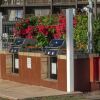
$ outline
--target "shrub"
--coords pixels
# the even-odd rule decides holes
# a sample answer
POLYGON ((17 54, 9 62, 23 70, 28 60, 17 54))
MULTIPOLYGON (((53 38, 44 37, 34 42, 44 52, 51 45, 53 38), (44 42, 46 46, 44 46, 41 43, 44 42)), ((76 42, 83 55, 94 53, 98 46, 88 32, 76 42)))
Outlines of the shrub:
POLYGON ((88 30, 88 19, 86 15, 78 15, 77 17, 76 15, 77 20, 77 24, 75 28, 74 29, 74 41, 75 45, 73 46, 75 46, 75 50, 78 51, 82 51, 86 52, 87 50, 87 44, 88 38, 87 34, 88 30))
POLYGON ((93 41, 94 51, 95 53, 99 53, 100 55, 100 16, 98 16, 96 20, 95 20, 93 25, 94 35, 94 40, 93 38, 94 43, 93 41))

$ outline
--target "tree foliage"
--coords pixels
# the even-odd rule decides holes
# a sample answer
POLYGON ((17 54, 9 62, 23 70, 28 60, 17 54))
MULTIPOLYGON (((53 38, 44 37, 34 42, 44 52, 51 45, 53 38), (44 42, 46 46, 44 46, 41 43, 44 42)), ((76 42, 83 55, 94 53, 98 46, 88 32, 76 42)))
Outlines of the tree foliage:
POLYGON ((75 18, 77 18, 77 24, 75 28, 74 29, 74 40, 75 46, 74 44, 76 52, 77 50, 80 51, 87 51, 87 42, 88 38, 87 34, 88 28, 88 22, 87 24, 88 20, 88 19, 86 15, 79 15, 75 18))

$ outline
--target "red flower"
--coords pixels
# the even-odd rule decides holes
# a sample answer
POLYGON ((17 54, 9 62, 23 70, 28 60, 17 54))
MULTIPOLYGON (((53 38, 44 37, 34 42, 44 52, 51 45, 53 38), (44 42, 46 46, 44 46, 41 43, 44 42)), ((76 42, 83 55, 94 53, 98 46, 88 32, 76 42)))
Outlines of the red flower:
POLYGON ((43 25, 38 25, 37 28, 38 26, 38 31, 41 33, 43 33, 45 28, 45 26, 43 25))
MULTIPOLYGON (((34 23, 33 25, 32 22, 29 18, 25 19, 22 19, 20 22, 16 23, 14 33, 15 37, 16 36, 20 35, 18 36, 28 38, 33 38, 38 34, 43 34, 43 36, 47 36, 48 37, 48 41, 52 39, 53 38, 58 39, 62 37, 62 35, 66 33, 66 23, 67 25, 66 21, 66 17, 63 15, 59 15, 57 21, 59 21, 53 24, 55 25, 48 25, 48 22, 45 26, 42 19, 43 18, 37 18, 39 19, 34 21, 36 21, 36 25, 34 27, 34 23)), ((73 25, 75 28, 77 24, 77 20, 74 16, 73 21, 73 25)), ((49 16, 46 17, 48 17, 47 19, 49 20, 49 16)))
POLYGON ((73 25, 75 28, 77 24, 77 20, 74 16, 73 21, 73 25))
POLYGON ((34 26, 28 26, 26 30, 27 35, 28 34, 32 34, 34 30, 34 26))
POLYGON ((62 15, 60 15, 59 18, 59 23, 62 23, 66 25, 66 17, 62 15))
POLYGON ((24 36, 25 34, 26 36, 26 29, 22 29, 21 31, 20 29, 20 35, 24 36))
POLYGON ((60 39, 61 38, 61 34, 54 34, 54 39, 60 39))
POLYGON ((48 27, 47 27, 43 25, 38 25, 37 28, 38 28, 38 32, 45 35, 48 35, 48 27))

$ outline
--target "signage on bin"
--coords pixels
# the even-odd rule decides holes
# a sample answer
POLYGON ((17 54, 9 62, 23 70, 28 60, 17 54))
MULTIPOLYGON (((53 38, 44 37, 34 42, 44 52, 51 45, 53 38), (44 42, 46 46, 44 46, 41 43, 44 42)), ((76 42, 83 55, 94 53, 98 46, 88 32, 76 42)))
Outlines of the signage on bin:
POLYGON ((52 70, 51 71, 52 74, 57 74, 57 67, 56 63, 51 63, 52 70))
POLYGON ((32 67, 31 61, 32 62, 30 57, 27 57, 27 68, 29 69, 33 68, 32 67))
POLYGON ((19 59, 15 59, 15 68, 18 69, 19 69, 19 59))

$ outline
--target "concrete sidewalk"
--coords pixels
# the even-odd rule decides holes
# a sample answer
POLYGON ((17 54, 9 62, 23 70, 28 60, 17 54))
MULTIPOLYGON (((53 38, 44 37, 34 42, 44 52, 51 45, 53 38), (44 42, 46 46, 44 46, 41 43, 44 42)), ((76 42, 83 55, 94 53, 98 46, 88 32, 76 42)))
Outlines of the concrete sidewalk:
POLYGON ((35 97, 48 96, 59 95, 68 94, 65 92, 54 89, 44 87, 40 86, 28 85, 14 82, 6 80, 1 80, 0 78, 0 97, 7 98, 11 100, 20 100, 28 98, 35 97))

